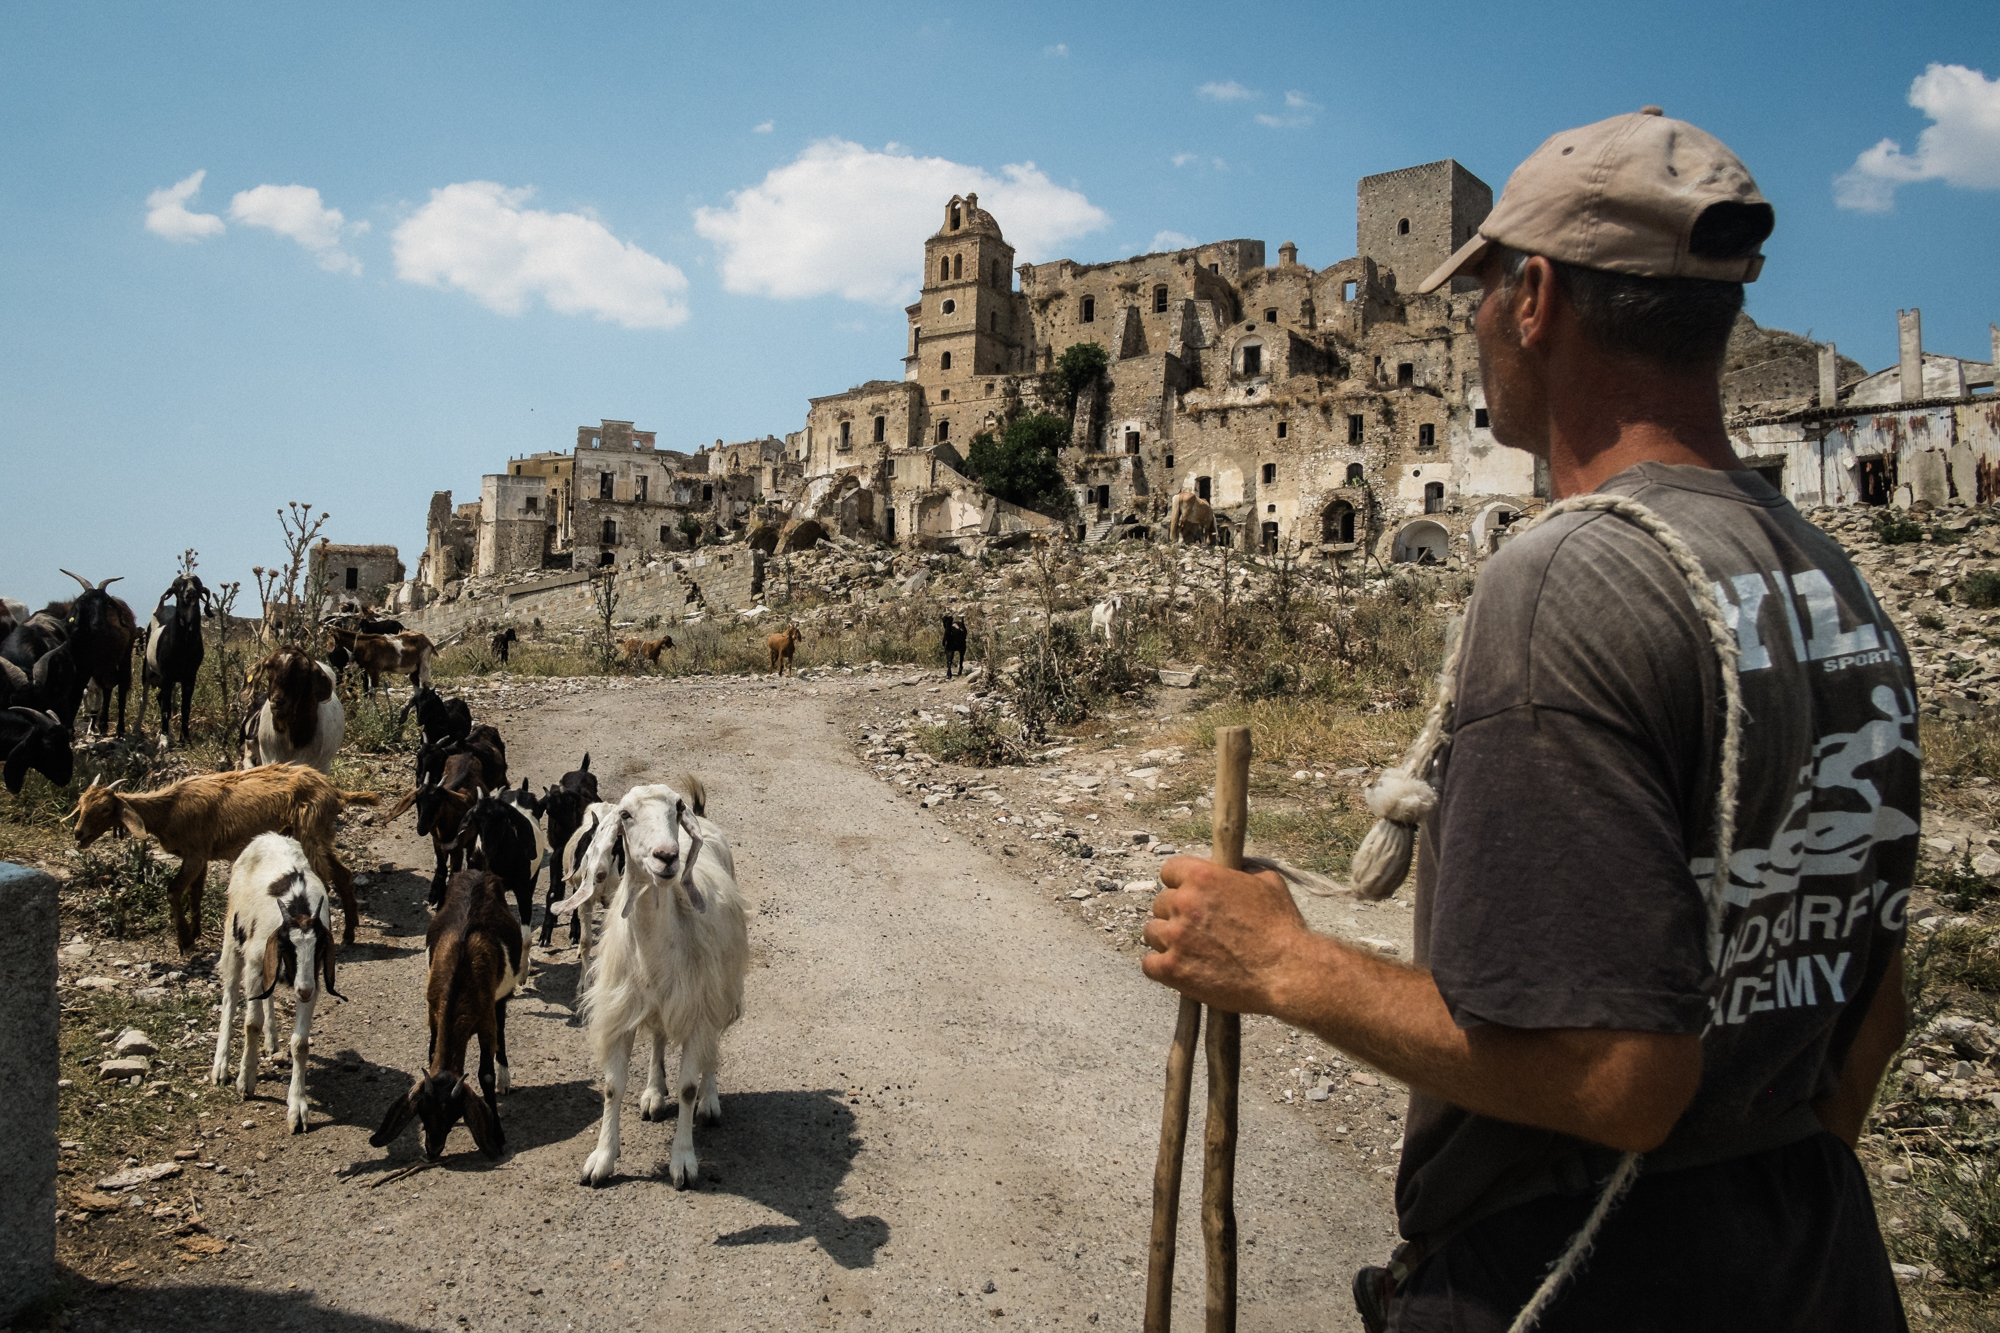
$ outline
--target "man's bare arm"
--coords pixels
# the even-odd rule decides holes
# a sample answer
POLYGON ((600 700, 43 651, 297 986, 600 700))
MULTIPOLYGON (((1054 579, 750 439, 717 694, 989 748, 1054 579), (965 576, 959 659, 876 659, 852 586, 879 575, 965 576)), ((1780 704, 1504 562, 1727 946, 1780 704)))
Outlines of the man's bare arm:
POLYGON ((1459 1029, 1429 974, 1384 960, 1310 931, 1279 878, 1218 870, 1205 860, 1183 857, 1168 861, 1145 940, 1155 951, 1142 963, 1148 977, 1228 1011, 1271 1014, 1319 1037, 1433 1097, 1481 1114, 1559 1131, 1622 1150, 1648 1151, 1663 1141, 1697 1090, 1703 1065, 1699 1039, 1692 1035, 1595 1030, 1525 1030, 1489 1026, 1459 1029))
POLYGON ((1853 1147, 1874 1104, 1884 1074, 1891 1059, 1901 1047, 1907 1028, 1907 1012, 1904 991, 1904 960, 1900 949, 1888 965, 1843 1065, 1839 1086, 1833 1095, 1813 1104, 1813 1109, 1827 1129, 1853 1147))

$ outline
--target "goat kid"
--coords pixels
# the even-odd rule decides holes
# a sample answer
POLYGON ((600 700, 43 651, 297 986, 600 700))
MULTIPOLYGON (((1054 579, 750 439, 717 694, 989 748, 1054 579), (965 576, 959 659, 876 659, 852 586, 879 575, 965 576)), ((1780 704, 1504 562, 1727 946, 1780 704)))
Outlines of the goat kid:
POLYGON ((249 770, 196 775, 149 793, 118 793, 122 780, 102 787, 97 779, 79 795, 74 833, 80 849, 116 827, 134 836, 153 836, 165 852, 182 860, 169 892, 170 909, 181 953, 191 953, 200 932, 206 867, 211 860, 234 860, 259 833, 288 832, 298 838, 322 883, 331 883, 343 903, 343 943, 352 943, 358 915, 351 874, 335 853, 338 812, 347 804, 377 805, 374 792, 340 790, 316 770, 295 765, 270 765, 249 770))
POLYGON ((456 874, 427 934, 430 1047, 426 1074, 416 1079, 408 1094, 391 1104, 369 1144, 384 1149, 400 1135, 414 1117, 423 1123, 426 1159, 439 1159, 451 1128, 463 1117, 478 1147, 490 1158, 499 1158, 506 1142, 498 1111, 497 1094, 508 1092, 512 1082, 505 1047, 506 1002, 526 981, 528 953, 525 933, 506 904, 504 887, 495 875, 475 869, 456 874), (463 1074, 466 1051, 474 1034, 481 1041, 477 1091, 468 1088, 463 1074))
POLYGON ((303 653, 285 648, 268 656, 250 673, 253 681, 261 680, 268 693, 266 701, 246 720, 241 766, 246 769, 269 763, 298 763, 328 773, 344 736, 344 709, 335 695, 335 672, 303 653))
POLYGON ((309 1105, 305 1088, 311 1025, 322 974, 326 992, 337 998, 330 900, 300 843, 275 832, 255 837, 233 864, 228 890, 223 947, 219 966, 223 987, 222 1010, 210 1082, 220 1084, 227 1080, 231 1031, 238 1006, 242 1005, 244 1046, 236 1087, 245 1100, 257 1090, 261 1044, 275 1055, 278 1045, 271 994, 280 983, 292 986, 297 1004, 289 1051, 292 1068, 287 1104, 287 1124, 295 1135, 308 1129, 309 1105))
POLYGON ((771 671, 782 675, 791 667, 796 648, 801 638, 800 632, 795 625, 788 625, 784 631, 770 635, 767 640, 771 671))
POLYGON ((510 646, 518 641, 518 634, 515 627, 510 626, 502 632, 494 634, 490 641, 491 654, 503 665, 509 661, 510 646))
POLYGON ((952 676, 955 659, 958 675, 964 675, 964 658, 968 637, 968 626, 962 618, 955 620, 952 614, 948 612, 942 615, 942 641, 947 679, 952 676))
POLYGON ((716 1083, 721 1035, 740 1017, 748 954, 746 917, 735 883, 732 851, 724 833, 704 816, 705 790, 692 776, 681 779, 682 790, 662 784, 635 787, 617 804, 615 816, 600 824, 592 846, 611 856, 614 843, 624 856, 614 911, 607 916, 597 967, 582 1003, 595 1057, 604 1070, 604 1105, 597 1147, 586 1159, 579 1182, 598 1185, 612 1178, 620 1152, 620 1113, 634 1039, 643 1031, 653 1035, 649 1079, 639 1101, 642 1120, 664 1120, 668 1108, 664 1064, 668 1043, 681 1046, 677 1120, 668 1172, 677 1189, 699 1179, 694 1120, 717 1123, 722 1112, 716 1083))

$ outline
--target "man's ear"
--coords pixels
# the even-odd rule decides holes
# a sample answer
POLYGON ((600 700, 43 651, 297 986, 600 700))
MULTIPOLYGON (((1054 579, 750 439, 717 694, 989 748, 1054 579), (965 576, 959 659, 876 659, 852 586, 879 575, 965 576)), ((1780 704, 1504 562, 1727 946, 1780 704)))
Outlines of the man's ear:
POLYGON ((1509 313, 1522 348, 1545 347, 1553 334, 1558 301, 1559 284, 1553 264, 1545 256, 1531 255, 1525 262, 1521 272, 1505 290, 1513 309, 1509 313))

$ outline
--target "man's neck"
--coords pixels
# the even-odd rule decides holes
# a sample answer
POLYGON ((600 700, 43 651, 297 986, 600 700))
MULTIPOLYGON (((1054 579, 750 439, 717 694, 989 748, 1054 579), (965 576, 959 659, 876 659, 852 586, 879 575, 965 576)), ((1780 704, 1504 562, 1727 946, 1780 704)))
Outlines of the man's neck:
POLYGON ((1718 387, 1714 376, 1671 376, 1635 372, 1627 363, 1584 366, 1572 384, 1551 386, 1548 441, 1551 490, 1556 498, 1592 492, 1616 474, 1646 461, 1733 471, 1741 466, 1724 430, 1718 387))

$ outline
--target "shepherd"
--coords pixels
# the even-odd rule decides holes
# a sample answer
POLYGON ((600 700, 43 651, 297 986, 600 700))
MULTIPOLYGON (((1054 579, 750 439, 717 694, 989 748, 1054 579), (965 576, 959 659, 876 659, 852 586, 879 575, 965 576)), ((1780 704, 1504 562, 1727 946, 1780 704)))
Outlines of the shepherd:
POLYGON ((1310 931, 1278 875, 1231 873, 1187 856, 1167 862, 1147 933, 1146 974, 1208 1005, 1301 1026, 1412 1088, 1395 1201, 1403 1240, 1387 1265, 1357 1274, 1355 1299, 1370 1330, 1904 1329, 1900 1301, 1854 1144, 1905 1026, 1902 950, 1920 831, 1916 692, 1898 633, 1844 553, 1733 453, 1718 386, 1726 345, 1775 217, 1744 165, 1710 134, 1651 107, 1553 136, 1519 167, 1479 230, 1417 290, 1476 280, 1481 378, 1495 438, 1545 461, 1556 504, 1488 561, 1440 680, 1440 700, 1409 758, 1369 793, 1394 851, 1392 873, 1358 852, 1355 885, 1393 891, 1419 827, 1416 966, 1406 967, 1310 931))

